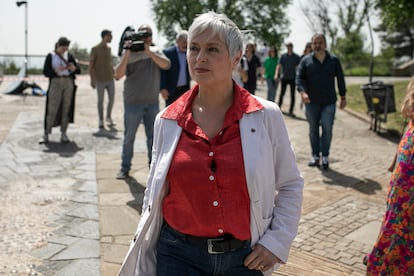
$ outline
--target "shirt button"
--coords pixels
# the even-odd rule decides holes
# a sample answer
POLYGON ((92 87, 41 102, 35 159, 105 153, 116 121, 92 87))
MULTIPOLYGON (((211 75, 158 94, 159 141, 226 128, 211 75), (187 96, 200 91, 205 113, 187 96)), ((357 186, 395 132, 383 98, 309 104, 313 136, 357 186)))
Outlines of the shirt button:
POLYGON ((219 135, 223 135, 223 131, 221 131, 220 130, 219 135))
POLYGON ((220 228, 218 229, 218 233, 222 234, 223 232, 224 234, 224 230, 220 228))
POLYGON ((219 205, 218 201, 213 201, 213 206, 215 206, 215 207, 219 205))
POLYGON ((211 157, 215 154, 213 152, 209 152, 208 156, 209 154, 209 157, 211 157))
POLYGON ((214 180, 214 176, 212 175, 210 175, 209 178, 210 181, 213 181, 214 180))

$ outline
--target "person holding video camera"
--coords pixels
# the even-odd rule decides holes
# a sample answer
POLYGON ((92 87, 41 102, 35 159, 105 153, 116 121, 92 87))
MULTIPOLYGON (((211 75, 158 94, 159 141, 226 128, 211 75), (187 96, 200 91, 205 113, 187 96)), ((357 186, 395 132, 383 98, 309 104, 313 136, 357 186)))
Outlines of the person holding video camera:
POLYGON ((141 24, 136 33, 129 34, 124 41, 124 49, 119 63, 115 69, 115 79, 118 80, 125 76, 123 96, 124 96, 124 138, 122 150, 122 159, 121 168, 116 177, 118 179, 125 179, 129 176, 129 172, 131 168, 131 161, 133 157, 135 136, 141 121, 143 121, 145 129, 148 154, 148 162, 151 164, 153 135, 153 126, 156 116, 159 111, 159 94, 161 69, 169 69, 170 65, 170 61, 162 52, 152 45, 152 30, 150 26, 141 24))

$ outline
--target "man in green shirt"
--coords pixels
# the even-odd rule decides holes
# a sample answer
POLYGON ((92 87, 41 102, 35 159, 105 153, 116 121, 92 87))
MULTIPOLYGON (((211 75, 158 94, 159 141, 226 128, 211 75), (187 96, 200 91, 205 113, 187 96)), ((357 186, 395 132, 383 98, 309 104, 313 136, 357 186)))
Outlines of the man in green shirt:
POLYGON ((269 48, 268 56, 266 59, 263 64, 263 77, 266 81, 268 90, 267 91, 267 100, 274 102, 278 85, 279 82, 274 78, 275 74, 275 71, 279 61, 278 56, 277 49, 273 46, 269 48))

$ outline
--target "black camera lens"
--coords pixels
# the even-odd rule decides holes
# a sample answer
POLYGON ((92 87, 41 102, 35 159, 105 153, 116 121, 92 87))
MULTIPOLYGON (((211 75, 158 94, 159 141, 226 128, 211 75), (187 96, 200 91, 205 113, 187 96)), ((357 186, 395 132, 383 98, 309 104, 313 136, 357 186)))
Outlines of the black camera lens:
POLYGON ((139 31, 137 32, 137 36, 143 38, 151 37, 152 35, 152 33, 148 31, 144 30, 145 31, 139 31))

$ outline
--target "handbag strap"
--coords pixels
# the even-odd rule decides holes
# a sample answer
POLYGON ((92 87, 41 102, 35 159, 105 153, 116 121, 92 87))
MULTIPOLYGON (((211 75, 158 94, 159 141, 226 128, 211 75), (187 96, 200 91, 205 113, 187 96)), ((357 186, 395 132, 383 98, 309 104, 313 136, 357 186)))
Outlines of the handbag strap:
POLYGON ((56 54, 68 67, 69 63, 66 59, 65 59, 62 57, 60 53, 56 53, 56 54))

